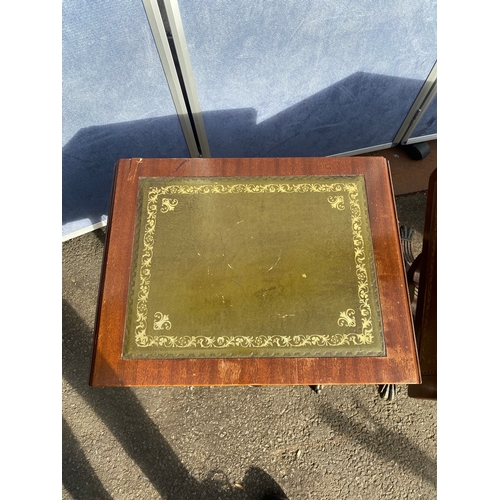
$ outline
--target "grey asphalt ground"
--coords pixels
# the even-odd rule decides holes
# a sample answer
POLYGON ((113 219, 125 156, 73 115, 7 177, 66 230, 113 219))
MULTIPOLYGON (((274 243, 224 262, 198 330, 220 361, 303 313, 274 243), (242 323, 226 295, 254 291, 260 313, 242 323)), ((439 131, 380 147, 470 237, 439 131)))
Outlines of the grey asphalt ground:
MULTIPOLYGON (((397 400, 391 402, 381 401, 374 386, 327 386, 320 395, 307 386, 283 387, 90 388, 88 382, 93 336, 93 328, 105 234, 102 229, 63 243, 63 312, 62 316, 63 348, 63 436, 62 499, 88 499, 259 500, 269 491, 285 494, 290 499, 436 499, 437 402, 407 398, 407 386, 398 386, 397 400)), ((399 223, 416 229, 416 251, 420 248, 424 222, 426 192, 396 197, 399 223)))

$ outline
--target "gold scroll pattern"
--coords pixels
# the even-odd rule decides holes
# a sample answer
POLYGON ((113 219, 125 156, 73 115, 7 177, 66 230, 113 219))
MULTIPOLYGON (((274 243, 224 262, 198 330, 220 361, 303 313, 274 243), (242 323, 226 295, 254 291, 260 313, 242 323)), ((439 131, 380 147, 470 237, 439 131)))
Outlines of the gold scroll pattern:
POLYGON ((162 204, 161 213, 165 213, 169 211, 173 211, 177 205, 178 204, 178 200, 177 199, 163 198, 162 200, 162 204))
POLYGON ((339 326, 356 327, 355 314, 355 310, 353 309, 348 309, 345 311, 340 313, 340 316, 337 322, 339 326))
POLYGON ((230 185, 218 184, 211 184, 195 186, 173 185, 158 187, 150 187, 147 202, 147 216, 143 241, 143 252, 141 257, 139 290, 137 302, 137 312, 135 338, 137 346, 142 347, 161 346, 171 348, 215 348, 222 349, 235 346, 252 348, 273 347, 302 347, 306 346, 323 347, 337 347, 343 345, 365 345, 373 343, 373 333, 369 295, 368 275, 366 270, 364 241, 361 230, 362 223, 358 189, 356 183, 306 183, 290 184, 286 183, 264 184, 248 184, 243 183, 230 185), (244 193, 338 193, 343 191, 347 193, 351 210, 351 223, 355 250, 354 254, 358 284, 359 307, 362 319, 362 333, 338 333, 331 335, 308 334, 291 336, 282 335, 238 336, 191 336, 147 335, 147 305, 150 287, 154 240, 159 195, 189 195, 217 193, 221 194, 244 193))
POLYGON ((169 316, 164 314, 160 312, 156 312, 154 316, 154 320, 153 327, 154 330, 170 330, 172 325, 170 321, 169 320, 169 316))
POLYGON ((344 197, 342 196, 329 196, 328 201, 332 207, 342 211, 343 210, 345 209, 344 201, 344 197))
POLYGON ((361 213, 361 209, 359 203, 359 196, 356 184, 346 184, 345 188, 349 195, 351 211, 351 219, 353 235, 356 270, 356 274, 358 279, 358 296, 360 304, 359 310, 361 315, 362 333, 355 335, 356 340, 354 345, 365 344, 370 344, 374 342, 371 309, 369 302, 369 291, 368 276, 366 266, 366 258, 364 241, 361 229, 362 224, 361 213))

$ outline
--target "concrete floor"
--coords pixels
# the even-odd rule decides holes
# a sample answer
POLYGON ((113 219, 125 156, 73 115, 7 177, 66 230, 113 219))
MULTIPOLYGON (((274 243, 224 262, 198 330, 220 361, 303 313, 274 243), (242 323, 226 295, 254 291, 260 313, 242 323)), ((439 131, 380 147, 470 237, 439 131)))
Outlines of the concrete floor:
MULTIPOLYGON (((408 398, 406 386, 399 386, 396 402, 386 402, 380 399, 374 386, 327 387, 318 395, 308 387, 234 387, 99 389, 87 387, 93 337, 93 328, 105 234, 103 228, 63 243, 63 393, 63 499, 224 499, 259 499, 268 491, 283 492, 291 499, 436 499, 436 402, 408 398)), ((417 230, 416 252, 423 232, 427 179, 433 169, 432 158, 417 162, 398 155, 402 152, 395 148, 377 153, 390 159, 400 222, 417 230)))

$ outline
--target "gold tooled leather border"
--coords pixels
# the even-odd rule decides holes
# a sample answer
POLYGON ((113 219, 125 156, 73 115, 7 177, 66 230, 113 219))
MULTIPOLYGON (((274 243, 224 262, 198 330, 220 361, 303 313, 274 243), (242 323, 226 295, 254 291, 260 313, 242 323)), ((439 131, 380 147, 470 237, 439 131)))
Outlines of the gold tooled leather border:
MULTIPOLYGON (((364 189, 364 175, 346 176, 316 177, 317 182, 293 183, 301 176, 265 177, 231 177, 231 183, 225 177, 210 177, 210 183, 195 185, 187 185, 180 183, 180 178, 143 178, 148 181, 157 180, 169 184, 164 186, 150 186, 147 198, 147 215, 141 247, 138 290, 135 320, 135 347, 144 348, 158 346, 167 348, 184 349, 193 348, 219 350, 235 347, 254 348, 270 347, 283 348, 361 346, 368 346, 374 344, 372 305, 381 319, 380 306, 374 259, 367 259, 364 239, 362 233, 362 210, 369 224, 368 210, 367 206, 361 207, 357 182, 362 180, 364 189), (219 194, 234 194, 237 193, 336 193, 337 196, 330 196, 325 199, 333 209, 344 210, 346 205, 343 195, 347 195, 351 216, 351 226, 355 251, 354 256, 358 281, 358 295, 362 326, 361 333, 337 333, 330 335, 307 334, 290 336, 283 335, 239 336, 184 336, 168 335, 163 333, 152 335, 148 333, 147 317, 148 313, 148 301, 151 278, 151 266, 154 250, 154 237, 160 196, 219 194), (370 303, 370 299, 367 264, 374 277, 372 288, 375 304, 370 303), (330 182, 326 179, 337 179, 330 182), (271 180, 276 182, 264 183, 271 180)), ((351 309, 339 313, 338 326, 352 326, 351 309)), ((164 198, 161 204, 164 212, 174 210, 177 203, 176 198, 164 198)), ((363 355, 385 355, 385 346, 382 321, 378 320, 382 352, 364 353, 363 355)), ((170 331, 171 325, 168 316, 155 312, 160 315, 160 320, 170 331)), ((137 207, 139 211, 143 209, 141 200, 137 207)), ((342 355, 360 355, 360 353, 346 353, 342 355)), ((129 307, 133 305, 129 293, 129 307)), ((132 276, 137 271, 133 267, 132 276)), ((314 176, 305 176, 309 179, 314 176)))

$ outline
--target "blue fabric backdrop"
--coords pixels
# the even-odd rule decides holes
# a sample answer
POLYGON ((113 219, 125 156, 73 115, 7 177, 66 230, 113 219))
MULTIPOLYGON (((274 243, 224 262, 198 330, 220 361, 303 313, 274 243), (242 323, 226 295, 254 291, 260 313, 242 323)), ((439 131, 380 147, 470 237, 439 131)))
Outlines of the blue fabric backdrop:
MULTIPOLYGON (((396 0, 251 0, 178 0, 212 157, 326 156, 391 143, 436 60, 436 0, 403 2, 396 0)), ((63 0, 63 84, 62 88, 63 116, 62 186, 63 192, 63 236, 100 222, 107 217, 114 163, 124 157, 189 157, 188 151, 141 0, 63 0)), ((425 134, 435 126, 435 101, 415 132, 425 134)))
POLYGON ((411 2, 396 0, 252 0, 178 0, 181 16, 212 155, 217 156, 294 156, 331 155, 391 143, 398 131, 437 58, 436 27, 436 0, 415 0, 411 2), (241 114, 241 121, 236 117, 226 124, 209 118, 217 111, 252 109, 255 114, 253 121, 263 133, 235 136, 233 129, 247 131, 248 113, 241 114))
POLYGON ((62 97, 63 117, 62 190, 63 236, 88 227, 105 219, 108 213, 112 176, 114 165, 119 159, 134 156, 142 157, 167 156, 185 157, 189 154, 141 0, 63 0, 62 62, 63 66, 62 97))

